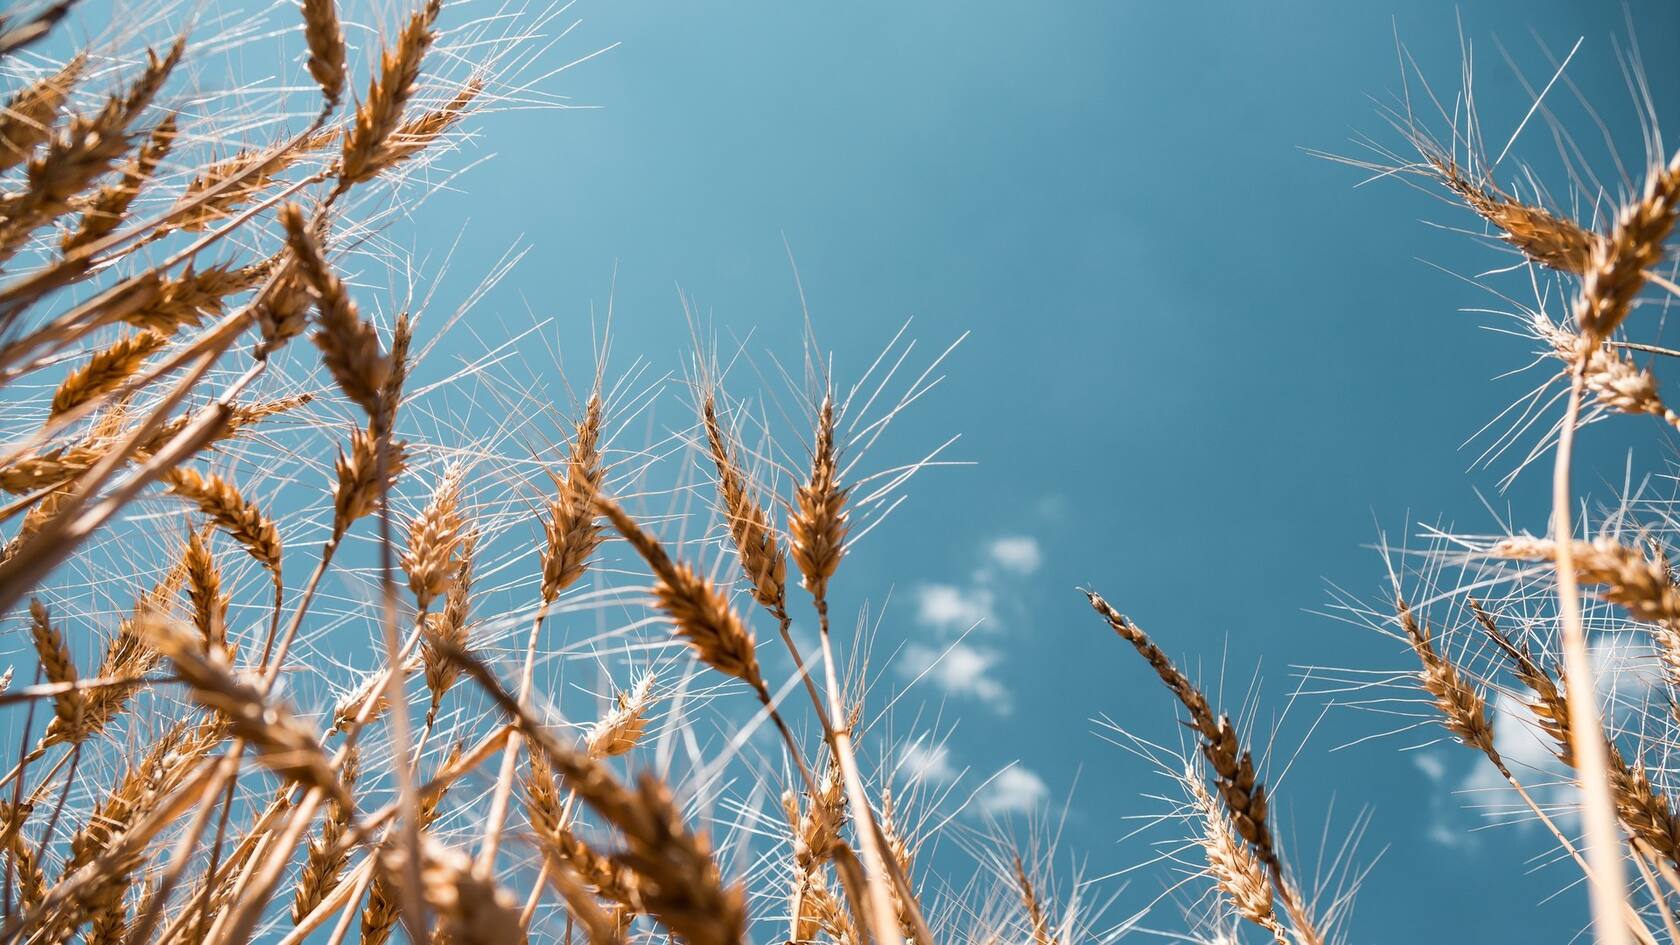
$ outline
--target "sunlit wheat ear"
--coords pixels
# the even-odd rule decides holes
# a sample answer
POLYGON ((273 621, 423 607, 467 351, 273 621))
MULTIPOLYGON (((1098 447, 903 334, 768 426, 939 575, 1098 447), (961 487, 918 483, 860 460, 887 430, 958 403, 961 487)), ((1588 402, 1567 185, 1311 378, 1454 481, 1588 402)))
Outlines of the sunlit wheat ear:
POLYGON ((128 149, 130 128, 154 98, 185 52, 185 37, 180 38, 162 58, 149 50, 147 68, 125 89, 108 97, 100 110, 91 117, 78 116, 53 136, 46 148, 28 161, 24 188, 0 197, 0 259, 14 254, 32 231, 72 210, 72 200, 112 166, 128 149))
POLYGON ((231 733, 254 747, 258 760, 282 777, 323 791, 340 803, 354 807, 351 799, 320 746, 318 736, 281 704, 265 696, 260 689, 236 675, 219 654, 204 654, 194 634, 177 622, 161 619, 147 619, 140 631, 156 650, 170 660, 194 701, 226 717, 231 733))
MULTIPOLYGON (((1680 819, 1672 811, 1667 797, 1655 790, 1643 767, 1630 764, 1613 740, 1606 738, 1607 774, 1617 815, 1630 832, 1671 864, 1680 865, 1680 819)), ((1542 729, 1553 740, 1556 757, 1569 768, 1579 768, 1570 737, 1571 714, 1568 700, 1558 683, 1559 676, 1546 670, 1527 649, 1511 640, 1490 620, 1482 622, 1487 635, 1510 660, 1516 677, 1534 697, 1526 703, 1542 729)))
POLYGON ((466 526, 459 508, 462 471, 452 468, 440 479, 427 504, 408 524, 407 545, 400 562, 421 610, 426 610, 433 600, 447 591, 452 582, 459 563, 458 556, 466 526))
POLYGON ((198 268, 190 267, 179 275, 159 278, 155 296, 148 302, 123 315, 120 320, 135 327, 171 336, 183 328, 198 328, 209 318, 218 318, 225 314, 229 297, 257 287, 268 268, 262 264, 243 266, 225 263, 198 268))
POLYGON ((556 827, 539 826, 539 839, 546 855, 563 863, 593 890, 594 894, 613 903, 617 907, 633 915, 646 912, 640 901, 638 874, 620 863, 617 859, 597 850, 573 831, 569 825, 563 824, 556 827))
POLYGON ((529 770, 524 780, 525 784, 526 809, 532 828, 540 834, 553 835, 563 828, 565 822, 564 807, 552 767, 541 753, 535 753, 530 757, 529 770))
POLYGON ((319 316, 319 328, 313 337, 322 354, 323 362, 347 397, 364 409, 370 418, 378 416, 381 410, 380 398, 390 367, 373 326, 363 320, 345 285, 332 271, 305 220, 302 209, 294 203, 281 207, 280 218, 303 279, 310 287, 319 316))
POLYGON ((621 756, 631 751, 642 739, 648 723, 648 715, 653 703, 653 689, 656 683, 656 676, 649 671, 629 690, 620 692, 616 695, 613 708, 594 723, 589 730, 585 742, 588 753, 596 758, 621 756))
POLYGON ((175 228, 187 232, 202 232, 227 221, 238 209, 271 186, 279 175, 323 150, 340 138, 337 129, 326 129, 311 134, 299 142, 285 146, 248 149, 204 167, 189 181, 168 217, 168 223, 159 229, 160 236, 175 228))
POLYGON ((1215 714, 1203 693, 1175 666, 1161 649, 1135 624, 1093 591, 1084 591, 1092 607, 1104 619, 1112 630, 1140 654, 1190 714, 1190 723, 1200 737, 1200 750, 1213 772, 1221 800, 1239 836, 1250 845, 1265 868, 1274 893, 1283 904, 1297 939, 1303 943, 1322 943, 1324 939, 1299 890, 1287 872, 1278 851, 1268 817, 1268 800, 1265 786, 1258 781, 1250 751, 1242 746, 1229 717, 1215 714))
POLYGON ((333 540, 341 539, 354 522, 376 511, 382 494, 388 494, 406 468, 406 444, 399 440, 380 438, 365 430, 357 429, 352 432, 349 452, 339 451, 335 464, 336 479, 333 489, 333 540), (381 443, 385 451, 384 463, 386 478, 383 490, 378 479, 380 459, 378 454, 381 443))
POLYGON ((164 479, 172 493, 193 502, 216 525, 237 541, 255 559, 270 571, 277 586, 281 580, 282 546, 278 528, 257 506, 245 499, 236 487, 214 474, 201 474, 189 468, 179 467, 166 472, 164 479))
POLYGON ((1251 848, 1235 833, 1228 811, 1206 790, 1201 773, 1192 768, 1186 770, 1180 779, 1190 796, 1197 819, 1195 839, 1205 854, 1209 873, 1218 889, 1238 916, 1264 929, 1273 936, 1278 945, 1290 945, 1287 931, 1275 912, 1273 895, 1264 869, 1251 848))
MULTIPOLYGON (((1648 558, 1643 554, 1606 537, 1589 542, 1577 541, 1572 548, 1579 583, 1599 586, 1599 596, 1624 608, 1637 619, 1650 623, 1665 673, 1672 684, 1680 684, 1680 589, 1674 585, 1666 560, 1648 558)), ((1493 556, 1511 560, 1554 561, 1557 551, 1556 543, 1550 540, 1518 536, 1500 541, 1489 550, 1493 556)))
POLYGON ((807 792, 805 805, 801 805, 798 794, 791 791, 782 794, 782 807, 789 826, 793 853, 794 871, 789 898, 790 932, 794 941, 810 941, 822 921, 822 909, 815 899, 822 884, 822 868, 842 844, 840 831, 845 821, 846 801, 841 774, 832 753, 814 792, 807 792))
POLYGON ((847 907, 820 876, 810 883, 802 911, 795 917, 797 942, 817 942, 819 933, 828 936, 837 945, 855 945, 863 940, 847 907))
POLYGON ((223 592, 221 572, 207 541, 207 536, 196 530, 190 533, 185 560, 188 596, 192 611, 192 622, 200 634, 207 652, 219 652, 229 656, 226 629, 227 616, 231 595, 223 592))
POLYGON ((144 857, 140 850, 122 853, 128 831, 170 801, 202 759, 225 739, 228 730, 224 719, 214 714, 200 722, 182 721, 171 727, 137 762, 133 762, 98 803, 84 826, 71 837, 71 855, 64 868, 65 877, 103 860, 110 868, 80 903, 80 909, 62 920, 69 925, 91 920, 90 941, 111 942, 123 940, 127 916, 123 904, 124 895, 143 871, 144 857))
POLYGON ((1646 271, 1663 259, 1666 241, 1680 215, 1680 152, 1669 165, 1650 169, 1641 199, 1623 208, 1608 239, 1596 247, 1582 280, 1574 311, 1575 323, 1584 336, 1596 343, 1610 336, 1626 317, 1644 283, 1646 271))
POLYGON ((789 515, 788 530, 791 556, 803 576, 805 587, 819 603, 819 608, 825 607, 827 583, 836 570, 843 554, 848 528, 846 508, 847 490, 840 487, 838 480, 838 447, 836 441, 836 409, 831 396, 825 396, 818 413, 810 474, 808 479, 798 487, 789 515))
POLYGON ((450 100, 439 107, 403 123, 392 135, 382 158, 386 167, 393 166, 428 148, 465 117, 484 87, 484 78, 474 75, 450 100))
POLYGON ((792 829, 795 864, 802 875, 808 876, 829 859, 840 840, 840 830, 845 821, 845 798, 841 772, 831 763, 824 767, 823 775, 817 781, 817 794, 809 796, 803 810, 792 792, 783 796, 783 807, 792 829))
POLYGON ((388 437, 395 428, 396 415, 402 400, 408 375, 412 366, 410 362, 413 336, 413 320, 409 312, 402 311, 393 324, 391 347, 388 358, 390 367, 379 397, 379 411, 372 422, 371 431, 388 437))
MULTIPOLYGON (((38 600, 32 598, 29 605, 31 638, 44 679, 49 683, 72 684, 80 680, 71 652, 62 635, 53 624, 48 609, 38 600)), ((76 689, 54 695, 54 716, 51 724, 60 727, 66 734, 66 740, 78 742, 86 700, 85 694, 76 689)))
POLYGON ((147 330, 126 336, 110 346, 94 353, 86 363, 75 369, 61 382, 51 402, 50 415, 56 417, 114 389, 140 370, 146 359, 163 347, 168 339, 156 332, 147 330))
MULTIPOLYGON (((294 926, 316 908, 338 885, 350 854, 349 848, 340 848, 340 843, 349 828, 352 811, 345 804, 335 803, 330 807, 319 833, 309 842, 303 867, 294 892, 291 915, 294 926)), ((345 791, 353 795, 359 772, 360 749, 352 749, 341 766, 340 776, 345 791)))
POLYGON ((1473 182, 1458 164, 1436 146, 1419 147, 1427 164, 1440 181, 1472 210, 1498 230, 1502 239, 1535 263, 1575 275, 1585 272, 1604 241, 1604 237, 1542 207, 1524 203, 1503 192, 1490 181, 1473 182))
MULTIPOLYGON (((880 808, 876 816, 876 824, 889 857, 907 877, 913 874, 916 847, 897 821, 894 796, 890 789, 882 789, 880 808)), ((909 944, 918 940, 918 929, 912 910, 919 907, 916 903, 909 902, 895 885, 892 891, 892 899, 900 932, 909 944)), ((1057 945, 1052 941, 1045 941, 1036 945, 1057 945)), ((1048 924, 1044 930, 1048 937, 1048 924)))
POLYGON ((302 0, 301 4, 306 42, 309 52, 307 69, 320 87, 328 109, 336 106, 343 94, 347 78, 345 39, 340 24, 335 0, 302 0))
POLYGON ((462 541, 460 555, 455 574, 446 592, 444 607, 438 614, 428 615, 428 636, 421 646, 425 680, 431 699, 426 718, 427 726, 434 724, 443 697, 460 677, 459 665, 444 657, 433 639, 440 640, 451 646, 466 649, 468 645, 469 629, 468 625, 476 536, 470 534, 462 541))
POLYGON ((1562 361, 1572 366, 1586 359, 1581 371, 1584 388, 1593 395, 1595 403, 1622 413, 1651 415, 1680 430, 1680 417, 1665 404, 1660 395, 1658 381, 1651 371, 1639 367, 1622 351, 1594 344, 1588 339, 1559 328, 1544 319, 1536 319, 1536 330, 1562 361))
POLYGON ((765 687, 758 665, 754 640, 724 596, 711 582, 684 565, 673 562, 659 543, 631 519, 616 502, 601 496, 596 501, 596 507, 649 566, 656 580, 653 591, 657 605, 671 617, 677 634, 689 643, 700 660, 724 675, 739 679, 761 692, 765 687))
POLYGON ((344 139, 339 170, 339 188, 370 179, 392 164, 391 138, 401 123, 404 110, 416 87, 423 57, 435 39, 433 28, 442 0, 427 0, 425 6, 411 16, 394 44, 383 51, 378 72, 370 81, 366 95, 357 108, 353 123, 344 139))
POLYGON ((53 74, 41 78, 18 90, 0 110, 0 171, 7 170, 29 159, 36 147, 49 139, 56 118, 73 88, 83 75, 87 62, 87 52, 78 52, 53 74))
POLYGON ((159 165, 173 148, 178 128, 177 117, 171 113, 154 128, 147 140, 125 165, 117 181, 102 186, 82 208, 82 218, 77 228, 60 239, 60 250, 66 254, 114 233, 127 216, 129 209, 144 187, 150 182, 159 165))
MULTIPOLYGON (((380 669, 367 674, 335 703, 331 712, 332 724, 327 734, 336 734, 349 730, 366 704, 373 699, 374 705, 367 720, 369 724, 379 719, 390 706, 385 690, 384 670, 380 669)), ((406 677, 422 667, 422 660, 417 655, 405 665, 402 675, 406 677)))
POLYGON ((1491 713, 1484 697, 1464 679, 1458 668, 1436 649, 1428 625, 1419 621, 1405 599, 1396 599, 1397 617, 1406 636, 1407 641, 1420 663, 1419 684, 1432 698, 1443 719, 1445 727, 1464 744, 1480 751, 1498 763, 1491 713))
POLYGON ((1027 918, 1032 945, 1060 945, 1052 930, 1040 897, 1018 853, 1013 855, 1012 862, 1017 894, 1027 918))
MULTIPOLYGON (((438 924, 435 933, 439 941, 460 945, 501 945, 524 941, 518 902, 510 892, 474 869, 471 858, 461 851, 446 848, 434 836, 422 838, 421 882, 426 904, 437 914, 438 924)), ((404 847, 393 845, 382 852, 380 867, 393 877, 402 876, 404 847)))
MULTIPOLYGON (((142 622, 155 619, 157 614, 166 611, 170 600, 177 594, 184 577, 184 568, 178 566, 170 570, 162 580, 136 602, 133 616, 122 621, 94 676, 98 678, 137 679, 155 668, 162 657, 138 630, 142 622)), ((147 685, 142 680, 98 687, 84 692, 80 723, 72 728, 59 724, 56 719, 48 725, 36 751, 61 743, 79 744, 102 732, 128 709, 130 700, 147 685)))
POLYGON ((34 851, 20 832, 12 831, 7 834, 4 845, 6 855, 15 873, 17 883, 19 905, 26 912, 39 906, 45 897, 47 886, 47 877, 36 857, 34 851))
POLYGON ((744 469, 739 464, 739 450, 725 432, 719 420, 713 395, 708 390, 702 398, 701 413, 709 450, 718 474, 718 488, 728 529, 756 600, 773 614, 780 616, 786 612, 786 561, 767 509, 759 500, 744 469))
POLYGON ((183 781, 195 764, 222 743, 227 733, 227 724, 219 714, 210 714, 200 721, 184 720, 174 724, 119 776, 115 778, 105 795, 96 803, 85 824, 72 835, 65 873, 69 874, 92 862, 134 821, 157 805, 183 781))
POLYGON ((604 407, 598 394, 591 394, 577 428, 568 454, 564 476, 554 476, 556 496, 548 501, 544 521, 544 542, 541 554, 541 601, 551 606, 561 593, 579 580, 588 568, 590 559, 603 539, 593 501, 605 473, 599 447, 604 407))

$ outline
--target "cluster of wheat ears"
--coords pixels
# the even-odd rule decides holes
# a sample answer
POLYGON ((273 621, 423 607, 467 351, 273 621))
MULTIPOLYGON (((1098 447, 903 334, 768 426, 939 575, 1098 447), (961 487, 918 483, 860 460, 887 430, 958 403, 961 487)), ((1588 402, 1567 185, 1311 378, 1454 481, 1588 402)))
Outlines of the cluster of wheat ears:
MULTIPOLYGON (((19 747, 0 806, 4 943, 387 941, 665 940, 714 945, 756 940, 874 944, 1107 940, 1036 856, 999 847, 968 886, 929 876, 914 860, 927 839, 895 791, 858 670, 867 630, 830 631, 830 587, 852 547, 919 463, 860 476, 855 458, 926 385, 924 376, 890 408, 877 403, 908 349, 870 368, 879 380, 837 392, 818 363, 799 446, 778 453, 744 404, 725 395, 716 358, 696 358, 689 421, 665 442, 614 449, 613 438, 652 398, 597 371, 554 444, 488 475, 472 458, 489 448, 427 442, 446 408, 416 413, 424 305, 385 316, 344 267, 380 257, 384 216, 478 107, 536 97, 505 74, 529 64, 535 25, 504 28, 506 11, 449 27, 450 6, 431 0, 355 45, 333 0, 302 0, 288 24, 245 21, 138 51, 92 45, 57 60, 48 54, 74 4, 57 2, 0 20, 0 61, 12 83, 0 122, 0 383, 6 386, 0 608, 28 640, 0 699, 19 747), (174 92, 196 57, 297 36, 312 106, 299 116, 281 110, 298 88, 261 98, 174 92), (538 677, 558 653, 585 653, 616 680, 587 724, 570 724, 538 677), (750 766, 755 784, 720 846, 698 810, 729 764, 750 766), (700 460, 704 480, 661 492, 649 472, 669 456, 700 460), (643 612, 579 644, 578 615, 643 612), (707 704, 735 729, 710 742, 687 722, 707 704), (705 496, 700 512, 639 512, 676 496, 705 496), (763 661, 753 623, 769 621, 781 640, 763 661)), ((1595 936, 1606 942, 1680 940, 1670 904, 1680 892, 1680 826, 1651 740, 1600 700, 1587 630, 1639 634, 1680 687, 1680 594, 1655 529, 1631 533, 1626 514, 1585 540, 1571 520, 1570 458, 1577 425, 1612 412, 1680 423, 1622 333, 1643 302, 1680 292, 1661 272, 1680 205, 1680 160, 1655 160, 1597 227, 1500 188, 1471 133, 1441 146, 1407 118, 1399 124, 1418 154, 1368 165, 1442 185, 1517 253, 1532 284, 1557 286, 1565 318, 1525 309, 1525 325, 1567 393, 1554 438, 1556 489, 1549 537, 1501 536, 1430 554, 1395 579, 1391 609, 1357 611, 1404 642, 1418 663, 1407 675, 1451 737, 1483 755, 1590 882, 1595 936), (1547 738, 1580 797, 1547 804, 1502 753, 1495 720, 1547 738)), ((1237 938, 1246 923, 1283 945, 1338 941, 1346 897, 1326 898, 1292 868, 1248 734, 1135 623, 1092 591, 1088 602, 1181 703, 1190 732, 1176 775, 1192 842, 1174 853, 1216 919, 1199 931, 1237 938)))

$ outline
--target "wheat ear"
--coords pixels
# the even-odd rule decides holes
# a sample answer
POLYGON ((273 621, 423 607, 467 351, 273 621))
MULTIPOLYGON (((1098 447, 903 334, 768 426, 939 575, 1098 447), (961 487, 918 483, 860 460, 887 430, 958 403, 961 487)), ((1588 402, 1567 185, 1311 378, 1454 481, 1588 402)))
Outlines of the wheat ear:
POLYGON ((344 138, 339 173, 339 189, 371 179, 391 164, 390 138, 400 124, 405 107, 417 84, 422 60, 435 38, 434 25, 442 0, 427 0, 426 4, 411 16, 394 44, 383 51, 378 72, 370 81, 367 92, 357 109, 353 123, 344 138))
POLYGON ((53 122, 69 94, 81 77, 87 64, 87 52, 78 52, 52 75, 46 76, 17 91, 0 110, 0 171, 7 170, 29 159, 35 148, 51 137, 53 122))
POLYGON ((1202 753, 1213 771, 1220 797, 1239 835, 1250 845, 1265 868, 1275 895, 1281 900, 1299 941, 1320 945, 1324 940, 1299 890, 1292 881, 1279 854, 1268 819, 1269 807, 1266 789, 1257 776, 1250 751, 1243 747, 1228 716, 1215 714, 1204 694, 1175 666, 1161 649, 1135 624, 1093 591, 1084 591, 1092 607, 1121 639, 1127 642, 1140 654, 1190 714, 1190 723, 1200 737, 1202 753))
POLYGON ((389 361, 381 350, 377 334, 373 327, 362 319, 344 284, 332 271, 304 219, 303 211, 295 203, 281 207, 280 218, 286 229, 288 242, 304 280, 311 288, 319 315, 320 328, 313 337, 322 354, 323 361, 343 392, 372 418, 380 413, 380 396, 390 369, 389 361))
POLYGON ((187 467, 177 467, 166 472, 163 477, 171 492, 195 503, 203 513, 244 547, 251 556, 269 570, 277 587, 281 581, 282 544, 277 526, 255 505, 247 500, 235 486, 215 474, 201 474, 187 467))
POLYGON ((307 69, 321 88, 327 110, 335 107, 342 97, 347 78, 345 41, 334 0, 301 0, 301 10, 304 21, 305 38, 309 51, 307 69))

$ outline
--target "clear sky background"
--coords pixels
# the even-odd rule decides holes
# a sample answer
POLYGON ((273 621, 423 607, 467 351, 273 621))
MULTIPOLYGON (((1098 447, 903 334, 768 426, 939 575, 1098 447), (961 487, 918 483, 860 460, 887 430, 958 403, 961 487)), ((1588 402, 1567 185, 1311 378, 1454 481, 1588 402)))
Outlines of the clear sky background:
MULTIPOLYGON (((1586 38, 1569 74, 1636 160, 1639 134, 1616 52, 1630 21, 1647 45, 1648 82, 1671 129, 1680 103, 1680 59, 1654 51, 1680 35, 1680 7, 1556 2, 1133 2, 823 4, 804 2, 582 0, 555 62, 621 44, 546 84, 595 109, 490 115, 479 148, 496 154, 427 220, 468 219, 455 270, 483 270, 521 233, 534 252, 475 318, 529 325, 530 313, 555 316, 574 371, 587 364, 588 311, 614 297, 618 349, 678 370, 691 344, 677 289, 691 294, 723 340, 797 359, 804 325, 784 239, 797 259, 816 332, 843 382, 863 369, 907 318, 926 355, 971 331, 948 365, 949 378, 894 430, 899 459, 961 434, 950 455, 974 465, 928 471, 846 567, 847 607, 888 601, 875 673, 892 686, 920 648, 944 648, 973 617, 986 619, 916 690, 953 730, 943 762, 972 784, 1014 761, 1040 781, 1014 776, 1011 798, 1068 819, 1063 844, 1095 876, 1152 854, 1147 844, 1120 842, 1166 786, 1145 762, 1099 739, 1093 719, 1106 714, 1147 737, 1178 744, 1175 706, 1090 613, 1074 586, 1096 585, 1234 702, 1257 677, 1264 729, 1310 665, 1382 669, 1408 664, 1397 645, 1322 616, 1330 581, 1374 601, 1384 592, 1378 529, 1402 536, 1423 521, 1492 529, 1478 492, 1532 531, 1545 528, 1544 472, 1499 496, 1496 481, 1511 463, 1480 471, 1464 441, 1523 389, 1494 379, 1527 359, 1526 342, 1481 330, 1488 294, 1449 274, 1482 272, 1500 257, 1430 223, 1473 226, 1467 216, 1392 181, 1358 188, 1362 174, 1306 155, 1308 147, 1354 154, 1356 133, 1399 145, 1376 111, 1399 90, 1395 31, 1448 99, 1456 91, 1462 36, 1475 46, 1479 107, 1496 148, 1529 107, 1515 74, 1544 85, 1548 59, 1586 38)), ((1324 823, 1334 846, 1365 810, 1374 820, 1358 856, 1372 867, 1348 928, 1352 941, 1565 940, 1586 914, 1575 891, 1541 906, 1570 874, 1524 875, 1547 846, 1537 829, 1483 826, 1477 797, 1447 794, 1469 777, 1474 759, 1422 732, 1349 745, 1392 720, 1332 705, 1301 751, 1276 803, 1308 875, 1324 823)), ((1290 712, 1276 750, 1291 753, 1331 697, 1304 696, 1290 712)), ((1588 435, 1588 456, 1614 477, 1624 454, 1603 425, 1588 435)), ((1538 120, 1517 147, 1544 170, 1556 152, 1538 120)), ((1121 901, 1135 905, 1160 892, 1166 873, 1133 875, 1121 901)))

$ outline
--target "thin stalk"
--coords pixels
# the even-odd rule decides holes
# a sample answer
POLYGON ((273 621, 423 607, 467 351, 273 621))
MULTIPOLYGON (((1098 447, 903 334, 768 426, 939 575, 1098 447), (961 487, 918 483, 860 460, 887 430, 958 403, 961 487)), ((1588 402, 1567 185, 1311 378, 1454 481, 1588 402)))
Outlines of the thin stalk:
POLYGON ((1628 904, 1616 815, 1608 774, 1608 756, 1596 698, 1594 678, 1586 643, 1573 550, 1570 477, 1573 444, 1584 389, 1586 357, 1582 355, 1573 368, 1568 404, 1559 437, 1554 470, 1553 509, 1556 578, 1569 709, 1571 747, 1577 759, 1583 791, 1583 822, 1590 871, 1588 875, 1594 934, 1599 945, 1629 945, 1628 929, 1619 916, 1628 904))
POLYGON ((847 794, 865 860, 872 877, 867 883, 869 923, 874 927, 875 938, 885 945, 903 945, 903 939, 895 920, 891 894, 882 879, 888 876, 884 851, 851 746, 849 726, 839 724, 844 715, 832 646, 826 600, 819 597, 816 603, 819 616, 820 639, 823 651, 832 725, 833 748, 840 765, 847 794))
MULTIPOLYGON (((498 779, 476 865, 480 872, 489 875, 493 868, 502 828, 509 810, 514 774, 523 739, 518 730, 510 734, 504 751, 498 779)), ((541 630, 550 608, 549 601, 543 600, 533 619, 522 669, 517 697, 522 708, 527 704, 534 679, 534 663, 541 630)))

